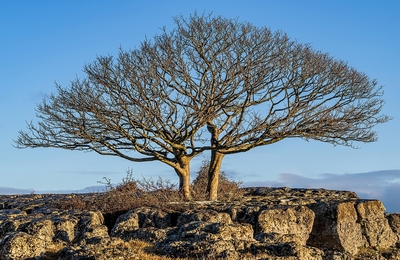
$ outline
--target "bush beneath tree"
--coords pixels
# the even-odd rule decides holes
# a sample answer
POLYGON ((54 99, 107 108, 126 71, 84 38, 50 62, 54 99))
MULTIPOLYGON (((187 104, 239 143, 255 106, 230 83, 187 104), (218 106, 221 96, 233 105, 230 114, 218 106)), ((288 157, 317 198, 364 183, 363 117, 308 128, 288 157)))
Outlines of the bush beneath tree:
MULTIPOLYGON (((63 201, 57 206, 63 209, 99 210, 104 214, 120 214, 121 212, 140 207, 154 207, 162 209, 168 212, 178 211, 182 212, 188 209, 190 206, 185 200, 181 193, 177 190, 177 184, 173 183, 169 180, 165 180, 160 177, 156 179, 143 177, 141 180, 133 178, 133 170, 127 170, 126 175, 119 184, 115 185, 111 184, 111 180, 105 177, 99 183, 106 185, 106 192, 97 194, 96 198, 90 197, 92 199, 86 200, 81 196, 77 196, 67 201, 63 201)), ((220 201, 231 201, 242 197, 245 192, 240 186, 242 182, 229 179, 225 172, 221 172, 219 181, 218 192, 220 201)), ((206 192, 208 180, 209 161, 205 160, 202 164, 195 178, 191 184, 191 188, 193 196, 193 201, 202 201, 207 200, 208 196, 206 192)))

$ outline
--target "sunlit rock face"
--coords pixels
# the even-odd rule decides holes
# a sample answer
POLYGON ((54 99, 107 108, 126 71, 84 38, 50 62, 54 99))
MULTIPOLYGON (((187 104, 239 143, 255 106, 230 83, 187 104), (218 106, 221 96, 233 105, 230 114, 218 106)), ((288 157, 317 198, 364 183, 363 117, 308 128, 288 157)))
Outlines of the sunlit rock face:
MULTIPOLYGON (((110 217, 94 210, 61 210, 55 207, 54 201, 70 199, 73 195, 36 195, 0 196, 0 259, 47 259, 50 253, 57 259, 133 259, 138 250, 128 243, 134 239, 144 241, 153 245, 153 253, 173 257, 201 259, 327 259, 400 259, 400 215, 385 213, 384 205, 379 200, 362 200, 353 192, 313 189, 263 188, 246 188, 246 195, 234 202, 190 202, 190 209, 183 212, 167 211, 150 207, 141 207, 122 212, 117 216, 110 217)), ((90 198, 99 194, 84 194, 79 196, 90 198)))

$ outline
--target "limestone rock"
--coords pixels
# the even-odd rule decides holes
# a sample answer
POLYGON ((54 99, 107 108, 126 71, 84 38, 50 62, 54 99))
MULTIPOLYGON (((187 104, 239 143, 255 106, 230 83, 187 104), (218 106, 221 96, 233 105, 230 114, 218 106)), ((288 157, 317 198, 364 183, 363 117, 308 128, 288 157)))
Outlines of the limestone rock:
POLYGON ((114 226, 111 231, 111 236, 119 237, 127 241, 130 239, 140 239, 149 242, 153 242, 165 239, 166 233, 173 224, 174 214, 168 214, 160 210, 152 208, 145 208, 145 207, 129 211, 126 213, 118 217, 114 226))
POLYGON ((2 209, 4 210, 0 210, 0 225, 5 221, 10 219, 14 219, 21 216, 25 216, 28 214, 24 211, 23 211, 16 209, 2 209))
POLYGON ((9 233, 17 231, 20 225, 25 225, 28 221, 26 217, 27 216, 26 212, 25 212, 18 210, 1 210, 0 213, 0 239, 9 233))
POLYGON ((359 222, 360 222, 363 231, 363 235, 367 241, 369 246, 372 247, 388 248, 395 245, 397 238, 393 231, 389 225, 388 220, 385 218, 384 213, 385 209, 381 201, 373 200, 368 200, 366 201, 361 201, 357 203, 356 208, 360 218, 359 222))
POLYGON ((139 227, 144 228, 150 227, 159 228, 167 228, 172 226, 173 225, 172 220, 172 215, 158 209, 146 207, 142 207, 137 209, 133 210, 137 214, 139 227))
POLYGON ((100 239, 95 243, 81 244, 77 245, 73 245, 63 248, 57 255, 57 259, 60 260, 109 260, 109 259, 116 260, 124 260, 129 259, 136 260, 141 260, 138 256, 138 252, 135 246, 123 241, 122 239, 113 237, 114 238, 106 237, 100 239))
MULTIPOLYGON (((393 231, 397 237, 397 241, 399 241, 400 242, 400 214, 396 213, 392 213, 394 214, 387 214, 387 218, 390 226, 393 231)), ((400 247, 400 243, 399 244, 399 249, 400 247)))
POLYGON ((235 205, 227 209, 233 221, 242 223, 246 223, 250 224, 255 227, 257 226, 258 218, 259 213, 264 209, 268 208, 268 206, 252 205, 243 204, 239 206, 235 205))
POLYGON ((43 245, 42 241, 38 241, 35 237, 24 232, 11 232, 4 236, 0 244, 0 259, 3 260, 26 259, 35 257, 40 255, 45 249, 44 245, 43 245))
POLYGON ((335 260, 400 259, 400 214, 384 214, 384 207, 380 201, 359 199, 355 193, 343 191, 332 191, 321 189, 261 188, 246 188, 246 194, 235 201, 223 202, 184 202, 190 210, 183 212, 173 212, 147 207, 132 209, 121 215, 104 215, 98 211, 54 209, 54 200, 66 200, 79 196, 84 200, 94 200, 102 194, 34 195, 22 195, 0 196, 0 260, 49 259, 47 253, 56 259, 138 259, 139 250, 135 243, 145 241, 151 243, 152 251, 164 255, 192 259, 221 259, 320 260, 335 260))
POLYGON ((259 214, 258 219, 258 233, 263 233, 279 235, 294 235, 291 241, 298 240, 301 245, 306 245, 306 243, 312 230, 313 225, 314 221, 314 212, 308 208, 304 206, 299 206, 297 207, 289 207, 269 209, 264 210, 259 214))
POLYGON ((222 212, 218 212, 214 210, 192 210, 183 213, 178 217, 177 224, 178 227, 191 222, 196 221, 201 221, 213 223, 229 224, 233 224, 230 215, 227 213, 222 212))
POLYGON ((166 239, 168 233, 172 228, 159 229, 157 228, 150 227, 148 228, 140 228, 130 233, 126 233, 124 236, 120 236, 122 239, 126 240, 135 239, 139 239, 139 240, 151 243, 155 243, 158 241, 162 241, 166 239))
POLYGON ((79 234, 79 232, 77 228, 76 228, 79 221, 79 219, 77 216, 71 215, 66 212, 62 214, 54 216, 52 219, 54 227, 54 235, 53 239, 54 241, 58 241, 66 243, 72 243, 79 234))
POLYGON ((309 239, 307 242, 308 245, 323 249, 330 249, 344 252, 348 252, 353 255, 357 254, 360 247, 365 246, 367 242, 363 236, 361 226, 358 222, 358 216, 353 201, 347 202, 335 202, 331 203, 327 202, 319 203, 315 204, 309 207, 315 212, 315 218, 312 231, 309 239))
POLYGON ((252 226, 248 224, 233 224, 197 221, 192 221, 170 231, 167 235, 166 240, 156 243, 156 246, 161 253, 167 255, 177 257, 198 257, 207 255, 212 258, 217 258, 224 257, 230 259, 237 259, 238 255, 236 251, 245 250, 251 245, 247 242, 254 241, 253 236, 254 232, 252 226), (248 243, 239 243, 241 242, 246 242, 248 243))
POLYGON ((0 215, 2 219, 0 226, 0 259, 22 259, 38 257, 47 251, 53 251, 71 243, 87 242, 94 239, 100 239, 103 237, 108 237, 108 232, 107 227, 103 225, 104 221, 102 214, 98 211, 49 211, 48 214, 43 214, 44 211, 31 211, 29 215, 25 211, 15 210, 0 210, 0 215))
POLYGON ((380 201, 374 200, 359 200, 357 201, 351 201, 335 203, 321 203, 310 206, 316 215, 312 232, 309 240, 307 244, 317 247, 338 250, 355 256, 359 252, 360 248, 389 248, 394 246, 398 240, 384 215, 385 208, 380 201))
POLYGON ((307 246, 302 246, 294 242, 277 243, 275 240, 272 244, 266 243, 267 244, 258 243, 252 244, 252 252, 255 258, 252 259, 296 259, 317 260, 324 259, 324 252, 318 248, 307 246))
POLYGON ((133 211, 129 211, 129 212, 119 216, 116 221, 115 225, 111 231, 111 235, 114 236, 118 236, 120 237, 132 232, 136 231, 139 227, 139 218, 137 213, 133 211))

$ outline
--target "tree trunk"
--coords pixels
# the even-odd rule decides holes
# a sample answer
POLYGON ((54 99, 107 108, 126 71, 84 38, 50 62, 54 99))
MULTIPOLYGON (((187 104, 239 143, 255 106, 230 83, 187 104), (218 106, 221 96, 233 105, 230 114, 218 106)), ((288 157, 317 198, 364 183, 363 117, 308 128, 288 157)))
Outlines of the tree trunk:
POLYGON ((213 148, 211 151, 211 157, 208 175, 208 180, 207 191, 210 201, 214 201, 217 200, 218 187, 220 171, 223 157, 224 157, 224 154, 218 152, 216 148, 218 148, 219 144, 218 139, 220 131, 213 123, 212 121, 207 121, 207 129, 211 135, 211 147, 213 148))
POLYGON ((208 182, 207 191, 209 198, 210 201, 213 201, 217 200, 218 188, 220 171, 221 169, 222 161, 225 155, 214 150, 211 153, 211 158, 208 175, 208 182))
POLYGON ((177 166, 175 169, 176 172, 179 177, 179 190, 182 194, 185 200, 189 201, 192 200, 191 194, 190 179, 190 159, 184 158, 182 158, 179 162, 177 166))
POLYGON ((184 183, 183 176, 180 172, 179 170, 175 169, 175 171, 177 174, 179 178, 179 190, 181 191, 183 187, 183 181, 184 183))

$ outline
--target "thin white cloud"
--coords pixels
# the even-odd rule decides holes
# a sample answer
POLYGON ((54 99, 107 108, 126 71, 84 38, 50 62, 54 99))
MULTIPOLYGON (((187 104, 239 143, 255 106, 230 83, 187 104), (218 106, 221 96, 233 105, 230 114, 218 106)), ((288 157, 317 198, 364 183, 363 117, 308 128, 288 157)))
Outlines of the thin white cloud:
POLYGON ((400 170, 385 170, 383 171, 378 171, 362 173, 344 174, 333 174, 329 173, 321 174, 316 178, 312 178, 301 176, 297 174, 284 173, 280 174, 278 180, 274 181, 260 181, 244 182, 243 186, 263 186, 280 187, 303 188, 322 188, 336 190, 346 190, 356 192, 360 198, 367 199, 378 199, 383 202, 388 212, 400 212, 400 204, 398 199, 400 196, 400 170))

